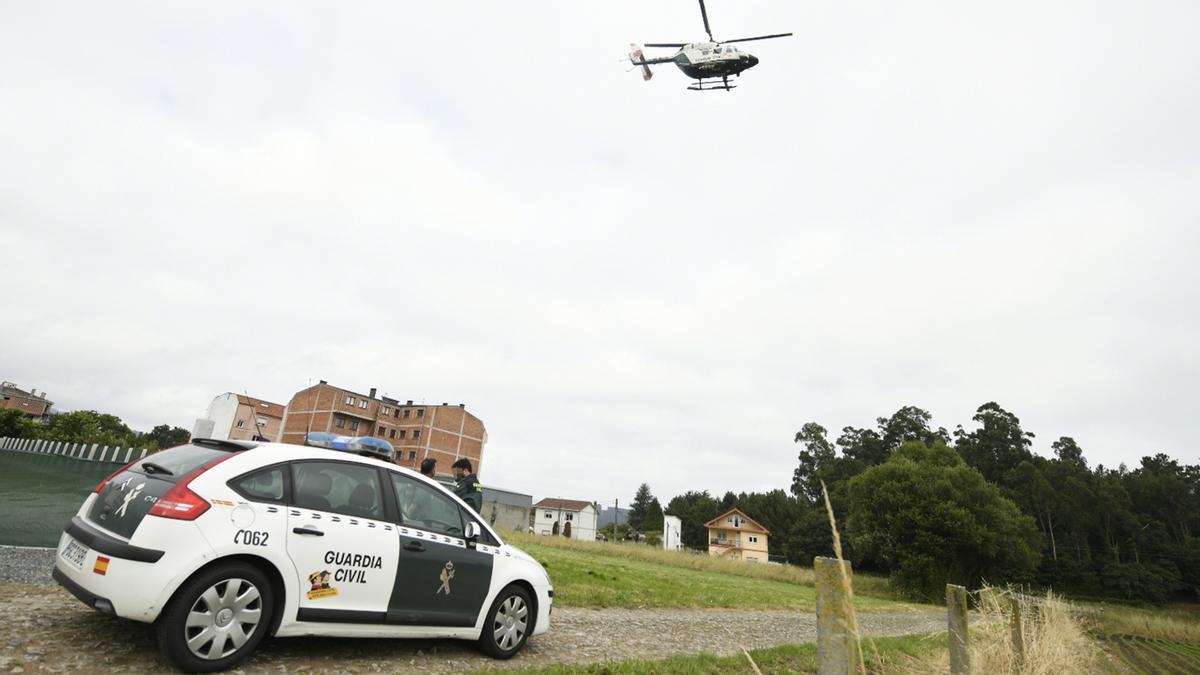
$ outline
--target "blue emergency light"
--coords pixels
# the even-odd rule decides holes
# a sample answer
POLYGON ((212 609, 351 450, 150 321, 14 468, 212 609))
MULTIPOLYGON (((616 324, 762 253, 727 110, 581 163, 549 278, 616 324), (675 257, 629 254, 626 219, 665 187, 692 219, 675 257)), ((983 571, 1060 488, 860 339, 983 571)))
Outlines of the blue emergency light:
POLYGON ((366 453, 384 457, 390 461, 395 457, 395 449, 389 442, 372 437, 354 437, 322 432, 309 432, 306 437, 306 445, 335 450, 359 453, 366 453))

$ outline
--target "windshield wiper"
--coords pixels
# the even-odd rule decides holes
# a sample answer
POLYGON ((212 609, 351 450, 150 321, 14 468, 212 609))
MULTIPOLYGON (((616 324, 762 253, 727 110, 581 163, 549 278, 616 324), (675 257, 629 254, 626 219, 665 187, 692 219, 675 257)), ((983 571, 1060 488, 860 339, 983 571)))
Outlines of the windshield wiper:
POLYGON ((140 468, 150 474, 157 474, 174 475, 172 471, 158 464, 151 462, 141 462, 140 468))

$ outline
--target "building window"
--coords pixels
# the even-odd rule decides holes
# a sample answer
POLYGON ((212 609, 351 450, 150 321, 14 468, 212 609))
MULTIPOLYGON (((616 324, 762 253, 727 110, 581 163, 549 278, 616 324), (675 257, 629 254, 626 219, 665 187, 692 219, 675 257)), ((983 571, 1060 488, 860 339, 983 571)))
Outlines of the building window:
POLYGON ((387 415, 391 413, 391 408, 388 406, 384 406, 383 409, 382 413, 383 415, 387 415))
POLYGON ((409 453, 409 460, 411 461, 415 461, 417 456, 417 452, 414 450, 410 450, 409 453))
POLYGON ((752 543, 758 543, 758 539, 757 536, 749 536, 749 542, 752 543))
POLYGON ((240 429, 244 428, 244 420, 239 419, 236 423, 236 428, 240 429))
POLYGON ((568 521, 572 521, 573 519, 573 514, 569 513, 565 514, 565 520, 568 521))
POLYGON ((393 416, 396 418, 400 418, 401 413, 399 409, 397 409, 393 412, 393 416))
POLYGON ((346 404, 349 405, 353 406, 355 403, 355 398, 351 396, 347 396, 346 399, 346 404))
POLYGON ((338 428, 344 428, 345 426, 345 419, 340 417, 338 418, 337 418, 335 422, 335 426, 338 428))
POLYGON ((263 417, 257 417, 256 420, 256 424, 261 427, 267 425, 267 419, 263 417))
POLYGON ((408 409, 403 410, 403 418, 409 418, 410 416, 410 412, 412 412, 408 409))
POLYGON ((419 418, 423 418, 424 416, 425 410, 423 409, 418 409, 417 412, 417 417, 419 418))
POLYGON ((380 426, 379 428, 378 426, 378 433, 377 435, 381 437, 386 437, 386 430, 384 427, 380 426))
POLYGON ((552 513, 548 511, 544 513, 544 518, 548 519, 552 519, 553 517, 552 513))
POLYGON ((368 400, 364 399, 360 401, 359 406, 360 408, 365 409, 368 407, 368 400))
POLYGON ((396 431, 397 430, 394 429, 390 430, 390 436, 391 440, 396 438, 396 431))
POLYGON ((360 424, 358 420, 351 420, 350 427, 351 431, 357 431, 359 428, 360 424))
POLYGON ((419 440, 421 431, 418 428, 417 430, 413 430, 412 439, 415 440, 419 440))
POLYGON ((399 430, 399 436, 398 434, 399 439, 405 439, 407 431, 407 430, 403 429, 399 430))

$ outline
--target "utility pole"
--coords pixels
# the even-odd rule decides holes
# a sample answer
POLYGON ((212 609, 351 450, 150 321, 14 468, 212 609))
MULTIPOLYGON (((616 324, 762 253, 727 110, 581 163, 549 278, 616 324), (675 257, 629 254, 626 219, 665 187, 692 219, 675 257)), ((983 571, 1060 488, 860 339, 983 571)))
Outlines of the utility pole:
POLYGON ((614 542, 618 542, 620 541, 618 533, 619 519, 619 499, 614 499, 614 510, 613 533, 614 542))

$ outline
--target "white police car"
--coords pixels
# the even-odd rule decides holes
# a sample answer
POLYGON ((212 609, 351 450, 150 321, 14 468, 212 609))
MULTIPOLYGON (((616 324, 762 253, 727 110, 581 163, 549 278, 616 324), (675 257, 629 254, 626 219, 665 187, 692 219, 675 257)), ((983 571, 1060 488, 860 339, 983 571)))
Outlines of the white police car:
POLYGON ((156 623, 160 646, 176 666, 189 672, 227 669, 248 656, 265 636, 415 637, 475 639, 483 651, 499 659, 513 656, 529 637, 548 630, 553 591, 547 572, 531 556, 504 542, 460 500, 435 482, 408 470, 367 457, 304 446, 199 439, 128 464, 100 484, 64 530, 58 549, 53 578, 87 605, 115 616, 156 623))

